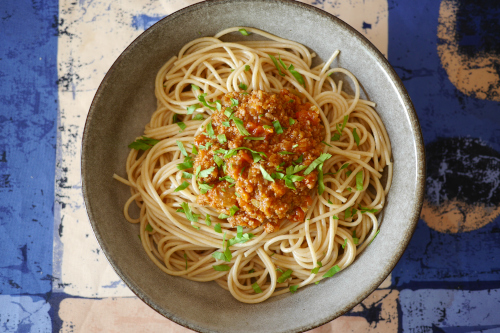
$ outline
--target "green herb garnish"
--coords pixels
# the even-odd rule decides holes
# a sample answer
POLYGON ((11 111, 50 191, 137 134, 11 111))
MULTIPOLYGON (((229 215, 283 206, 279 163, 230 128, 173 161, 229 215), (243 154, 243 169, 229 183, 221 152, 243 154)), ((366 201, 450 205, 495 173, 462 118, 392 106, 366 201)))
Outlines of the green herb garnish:
POLYGON ((187 107, 187 113, 188 115, 191 114, 197 109, 203 107, 199 104, 197 104, 187 107))
POLYGON ((252 287, 256 294, 262 293, 262 291, 258 284, 256 282, 252 284, 252 287))
POLYGON ((176 140, 176 142, 181 152, 184 156, 188 156, 188 155, 182 142, 178 140, 176 140))
POLYGON ((292 285, 294 286, 290 286, 289 289, 291 293, 295 293, 297 291, 298 287, 298 285, 292 285))
POLYGON ((260 141, 265 140, 265 137, 245 137, 243 138, 249 140, 253 140, 260 141))
POLYGON ((356 128, 354 128, 352 133, 355 141, 357 145, 358 147, 360 143, 360 139, 356 131, 356 128))
POLYGON ((198 114, 196 115, 191 119, 196 120, 203 120, 205 119, 202 114, 198 114))
POLYGON ((201 193, 204 194, 208 192, 209 190, 213 189, 213 186, 207 185, 209 184, 198 183, 198 187, 199 187, 201 193))
POLYGON ((337 265, 335 265, 322 276, 322 278, 326 278, 334 276, 337 273, 341 270, 339 266, 337 265))
POLYGON ((282 283, 286 281, 290 277, 293 272, 291 269, 289 269, 283 273, 277 280, 278 283, 282 283))
POLYGON ((319 157, 312 162, 304 172, 304 175, 308 175, 309 174, 318 166, 323 163, 327 160, 333 156, 329 154, 322 153, 319 157))
POLYGON ((189 183, 185 181, 183 181, 183 183, 174 190, 174 192, 178 192, 185 189, 189 186, 189 183))
POLYGON ((248 88, 246 84, 242 83, 240 83, 238 87, 243 90, 247 90, 247 88, 248 88))
POLYGON ((221 225, 222 224, 218 223, 214 226, 214 231, 216 231, 218 233, 222 233, 221 225))
POLYGON ((144 150, 144 151, 149 149, 160 141, 155 139, 147 138, 149 137, 142 136, 142 139, 138 139, 127 146, 129 148, 137 150, 144 150))
POLYGON ((363 189, 363 179, 364 175, 363 171, 359 171, 356 175, 356 188, 358 191, 362 191, 363 189))
POLYGON ((148 223, 145 228, 146 231, 150 232, 154 231, 153 230, 152 226, 148 223))
POLYGON ((272 182, 274 182, 274 180, 260 164, 259 167, 264 178, 264 179, 268 180, 272 182))
POLYGON ((182 132, 187 127, 184 122, 177 122, 176 124, 179 126, 180 130, 179 132, 182 132))
POLYGON ((214 270, 217 271, 229 271, 230 269, 231 268, 227 265, 224 264, 220 265, 213 265, 214 270))
POLYGON ((245 30, 247 29, 242 29, 244 28, 240 29, 239 30, 239 31, 242 35, 247 36, 250 34, 250 33, 245 30))
POLYGON ((275 131, 278 135, 279 134, 283 133, 283 130, 279 122, 280 121, 273 121, 272 123, 275 129, 275 131))

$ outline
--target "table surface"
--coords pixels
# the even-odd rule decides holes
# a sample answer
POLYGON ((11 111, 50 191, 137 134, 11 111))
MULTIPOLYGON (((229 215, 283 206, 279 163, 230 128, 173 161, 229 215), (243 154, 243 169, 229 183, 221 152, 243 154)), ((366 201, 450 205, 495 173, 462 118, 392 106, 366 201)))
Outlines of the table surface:
MULTIPOLYGON (((110 267, 93 235, 82 200, 80 170, 80 147, 85 118, 98 85, 115 59, 131 41, 159 19, 197 1, 193 0, 77 0, 1 0, 0 8, 0 250, 0 332, 142 332, 159 331, 186 332, 190 331, 162 317, 133 295, 110 267)), ((361 32, 385 54, 403 81, 413 101, 421 123, 428 163, 426 197, 420 220, 409 247, 387 280, 363 302, 345 315, 313 331, 322 332, 500 332, 500 156, 500 2, 484 0, 352 0, 348 1, 306 0, 311 4, 340 17, 361 32)))

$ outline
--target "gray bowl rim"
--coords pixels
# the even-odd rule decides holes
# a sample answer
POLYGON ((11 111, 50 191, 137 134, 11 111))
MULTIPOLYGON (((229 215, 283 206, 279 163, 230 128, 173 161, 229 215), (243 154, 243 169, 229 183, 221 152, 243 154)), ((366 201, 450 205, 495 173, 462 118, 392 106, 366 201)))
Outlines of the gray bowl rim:
MULTIPOLYGON (((419 120, 410 97, 400 78, 383 54, 364 36, 351 26, 337 17, 325 11, 311 5, 293 0, 272 0, 291 6, 300 7, 305 10, 311 11, 333 21, 359 39, 368 52, 372 54, 394 84, 404 106, 408 113, 411 127, 415 135, 414 140, 416 148, 417 166, 416 195, 417 199, 412 209, 412 216, 409 222, 411 227, 407 236, 385 272, 380 279, 376 280, 361 294, 354 298, 348 305, 327 317, 321 322, 310 325, 303 325, 296 328, 295 332, 304 332, 321 326, 343 315, 365 299, 387 278, 401 258, 409 243, 418 223, 424 199, 426 167, 425 148, 419 120)), ((210 332, 197 325, 194 325, 175 316, 161 308, 152 300, 135 287, 133 283, 127 279, 108 252, 107 247, 97 230, 97 225, 92 212, 89 208, 91 204, 87 192, 85 180, 85 169, 86 135, 88 127, 103 85, 116 69, 121 61, 129 52, 138 43, 165 22, 169 21, 205 6, 212 6, 227 3, 242 2, 266 2, 270 0, 206 0, 195 4, 190 5, 170 14, 157 22, 147 29, 131 42, 114 62, 101 82, 92 101, 86 120, 82 137, 81 169, 82 183, 82 191, 87 212, 94 234, 108 261, 118 275, 136 296, 157 312, 172 321, 186 328, 199 332, 210 332)))

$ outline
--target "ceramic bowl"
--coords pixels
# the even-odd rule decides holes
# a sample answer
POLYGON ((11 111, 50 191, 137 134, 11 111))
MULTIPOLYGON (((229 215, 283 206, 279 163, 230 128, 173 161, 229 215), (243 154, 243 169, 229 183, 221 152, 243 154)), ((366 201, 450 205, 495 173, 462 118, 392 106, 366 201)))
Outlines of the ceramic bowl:
POLYGON ((111 265, 135 294, 154 309, 174 322, 199 332, 295 332, 308 330, 326 323, 345 313, 359 303, 381 284, 395 266, 409 242, 419 217, 424 193, 425 163, 423 143, 418 120, 410 99, 400 79, 381 53, 365 38, 354 29, 339 19, 314 7, 293 1, 241 0, 220 0, 200 3, 183 9, 166 17, 141 34, 118 58, 103 80, 95 96, 88 115, 83 138, 82 161, 83 192, 89 217, 96 236, 111 265), (112 178, 113 173, 124 175, 129 143, 142 133, 156 107, 154 84, 156 74, 163 63, 176 54, 184 44, 201 36, 211 36, 224 29, 233 26, 246 26, 259 28, 275 35, 305 44, 325 60, 337 49, 342 50, 337 65, 351 71, 362 85, 364 96, 378 104, 376 108, 386 126, 393 148, 394 173, 392 185, 383 214, 380 232, 375 241, 346 269, 334 277, 301 289, 296 293, 273 297, 260 304, 242 304, 214 282, 200 283, 166 275, 149 260, 137 238, 138 226, 130 224, 123 218, 123 206, 130 194, 129 189, 112 178))

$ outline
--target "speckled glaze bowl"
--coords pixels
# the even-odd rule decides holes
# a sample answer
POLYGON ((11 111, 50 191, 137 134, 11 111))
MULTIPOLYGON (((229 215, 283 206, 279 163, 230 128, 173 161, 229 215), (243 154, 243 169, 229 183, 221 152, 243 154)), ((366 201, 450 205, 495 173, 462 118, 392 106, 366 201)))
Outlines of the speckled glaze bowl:
POLYGON ((183 9, 166 17, 139 36, 119 57, 106 75, 95 96, 87 118, 83 140, 82 165, 83 192, 90 220, 98 241, 112 266, 133 292, 154 309, 174 322, 199 332, 296 332, 308 330, 327 323, 354 307, 379 286, 395 266, 409 242, 418 220, 424 193, 425 166, 424 149, 418 120, 410 99, 402 83, 382 54, 366 39, 350 26, 333 16, 314 7, 293 1, 243 0, 221 0, 200 3, 183 9), (336 48, 342 51, 337 64, 352 72, 362 85, 364 96, 377 103, 376 108, 386 126, 393 148, 394 172, 392 185, 383 214, 380 233, 375 241, 346 269, 334 277, 301 289, 296 293, 271 298, 262 303, 253 305, 240 303, 214 282, 200 283, 166 275, 149 260, 137 238, 138 226, 127 223, 123 216, 123 206, 130 194, 128 188, 112 178, 113 173, 124 174, 129 143, 142 133, 156 107, 154 92, 154 79, 159 68, 185 44, 201 35, 212 36, 219 31, 232 26, 246 26, 259 28, 276 35, 302 43, 316 52, 323 59, 327 59, 336 48))

